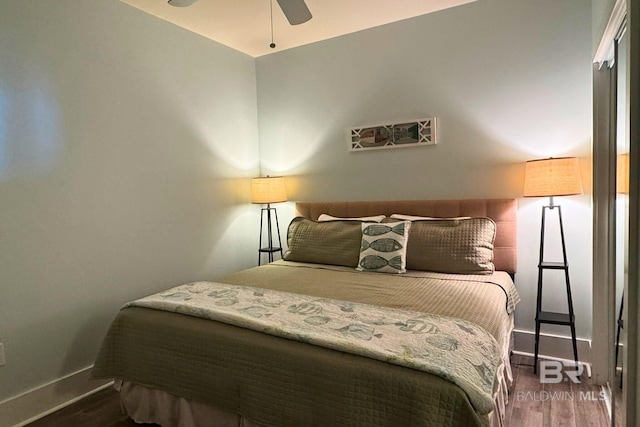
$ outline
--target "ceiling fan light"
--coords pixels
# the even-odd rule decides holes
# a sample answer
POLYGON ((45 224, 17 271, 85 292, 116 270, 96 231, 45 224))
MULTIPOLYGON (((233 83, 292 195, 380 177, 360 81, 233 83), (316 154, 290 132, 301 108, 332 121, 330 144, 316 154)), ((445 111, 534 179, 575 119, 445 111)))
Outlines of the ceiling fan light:
POLYGON ((298 25, 308 21, 313 17, 307 6, 304 0, 277 0, 277 1, 290 24, 293 25, 298 25))
POLYGON ((172 6, 179 7, 186 7, 190 6, 198 0, 168 0, 168 4, 172 6))

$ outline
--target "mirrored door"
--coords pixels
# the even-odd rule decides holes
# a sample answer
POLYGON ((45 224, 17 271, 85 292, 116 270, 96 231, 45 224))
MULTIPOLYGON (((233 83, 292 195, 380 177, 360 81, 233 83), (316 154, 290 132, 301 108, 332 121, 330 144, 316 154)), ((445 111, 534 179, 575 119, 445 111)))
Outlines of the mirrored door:
POLYGON ((631 98, 629 85, 635 85, 634 76, 628 71, 635 57, 629 50, 631 35, 628 31, 629 0, 616 0, 614 7, 594 58, 594 102, 593 197, 594 221, 593 296, 592 363, 593 381, 609 392, 607 406, 611 408, 612 425, 625 426, 628 421, 634 422, 636 414, 635 405, 628 405, 635 398, 635 380, 627 384, 626 377, 635 378, 636 364, 634 351, 637 339, 634 333, 626 333, 634 327, 630 322, 627 326, 627 306, 636 309, 635 294, 630 293, 628 283, 637 279, 638 269, 629 251, 635 251, 637 239, 629 233, 639 224, 636 218, 629 213, 638 211, 637 203, 632 203, 629 197, 631 128, 630 113, 631 98))
POLYGON ((616 40, 615 59, 616 127, 615 143, 616 157, 616 183, 615 224, 616 235, 615 292, 616 311, 615 334, 616 339, 615 348, 615 379, 612 388, 615 405, 615 426, 625 426, 624 393, 623 373, 624 369, 624 344, 626 340, 624 300, 624 289, 628 282, 628 274, 629 258, 628 253, 629 243, 629 135, 627 87, 627 43, 626 32, 624 26, 616 40))

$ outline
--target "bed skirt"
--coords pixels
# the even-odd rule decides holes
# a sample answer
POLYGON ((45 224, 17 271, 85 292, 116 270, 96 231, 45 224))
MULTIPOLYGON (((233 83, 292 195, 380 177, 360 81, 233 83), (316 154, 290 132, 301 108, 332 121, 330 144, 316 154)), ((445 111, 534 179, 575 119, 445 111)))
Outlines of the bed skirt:
MULTIPOLYGON (((241 416, 221 410, 208 405, 193 401, 164 392, 129 382, 117 380, 114 387, 120 392, 122 411, 137 423, 153 423, 168 427, 262 427, 241 416)), ((508 397, 507 379, 503 377, 496 399, 496 408, 488 417, 489 427, 504 427, 503 421, 508 397)))
POLYGON ((239 415, 227 412, 202 403, 193 401, 182 397, 175 396, 166 392, 124 381, 116 380, 114 386, 120 393, 122 411, 137 423, 149 423, 169 427, 261 427, 239 415))

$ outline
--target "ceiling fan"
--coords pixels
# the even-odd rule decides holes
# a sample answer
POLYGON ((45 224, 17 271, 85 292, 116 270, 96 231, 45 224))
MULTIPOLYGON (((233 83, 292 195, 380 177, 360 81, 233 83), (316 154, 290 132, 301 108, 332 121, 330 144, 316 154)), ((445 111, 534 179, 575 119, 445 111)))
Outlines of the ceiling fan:
MULTIPOLYGON (((306 22, 312 18, 312 16, 304 0, 276 0, 291 25, 297 25, 306 22)), ((168 0, 168 5, 179 7, 187 7, 199 0, 168 0)))

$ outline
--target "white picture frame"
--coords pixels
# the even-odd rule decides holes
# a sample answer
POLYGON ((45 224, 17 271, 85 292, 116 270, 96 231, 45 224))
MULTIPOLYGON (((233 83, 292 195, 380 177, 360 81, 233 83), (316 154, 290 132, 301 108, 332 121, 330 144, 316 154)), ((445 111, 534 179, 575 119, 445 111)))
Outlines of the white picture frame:
POLYGON ((428 145, 437 145, 436 120, 435 116, 419 119, 402 121, 398 123, 355 127, 350 129, 349 148, 350 151, 362 151, 428 145))

